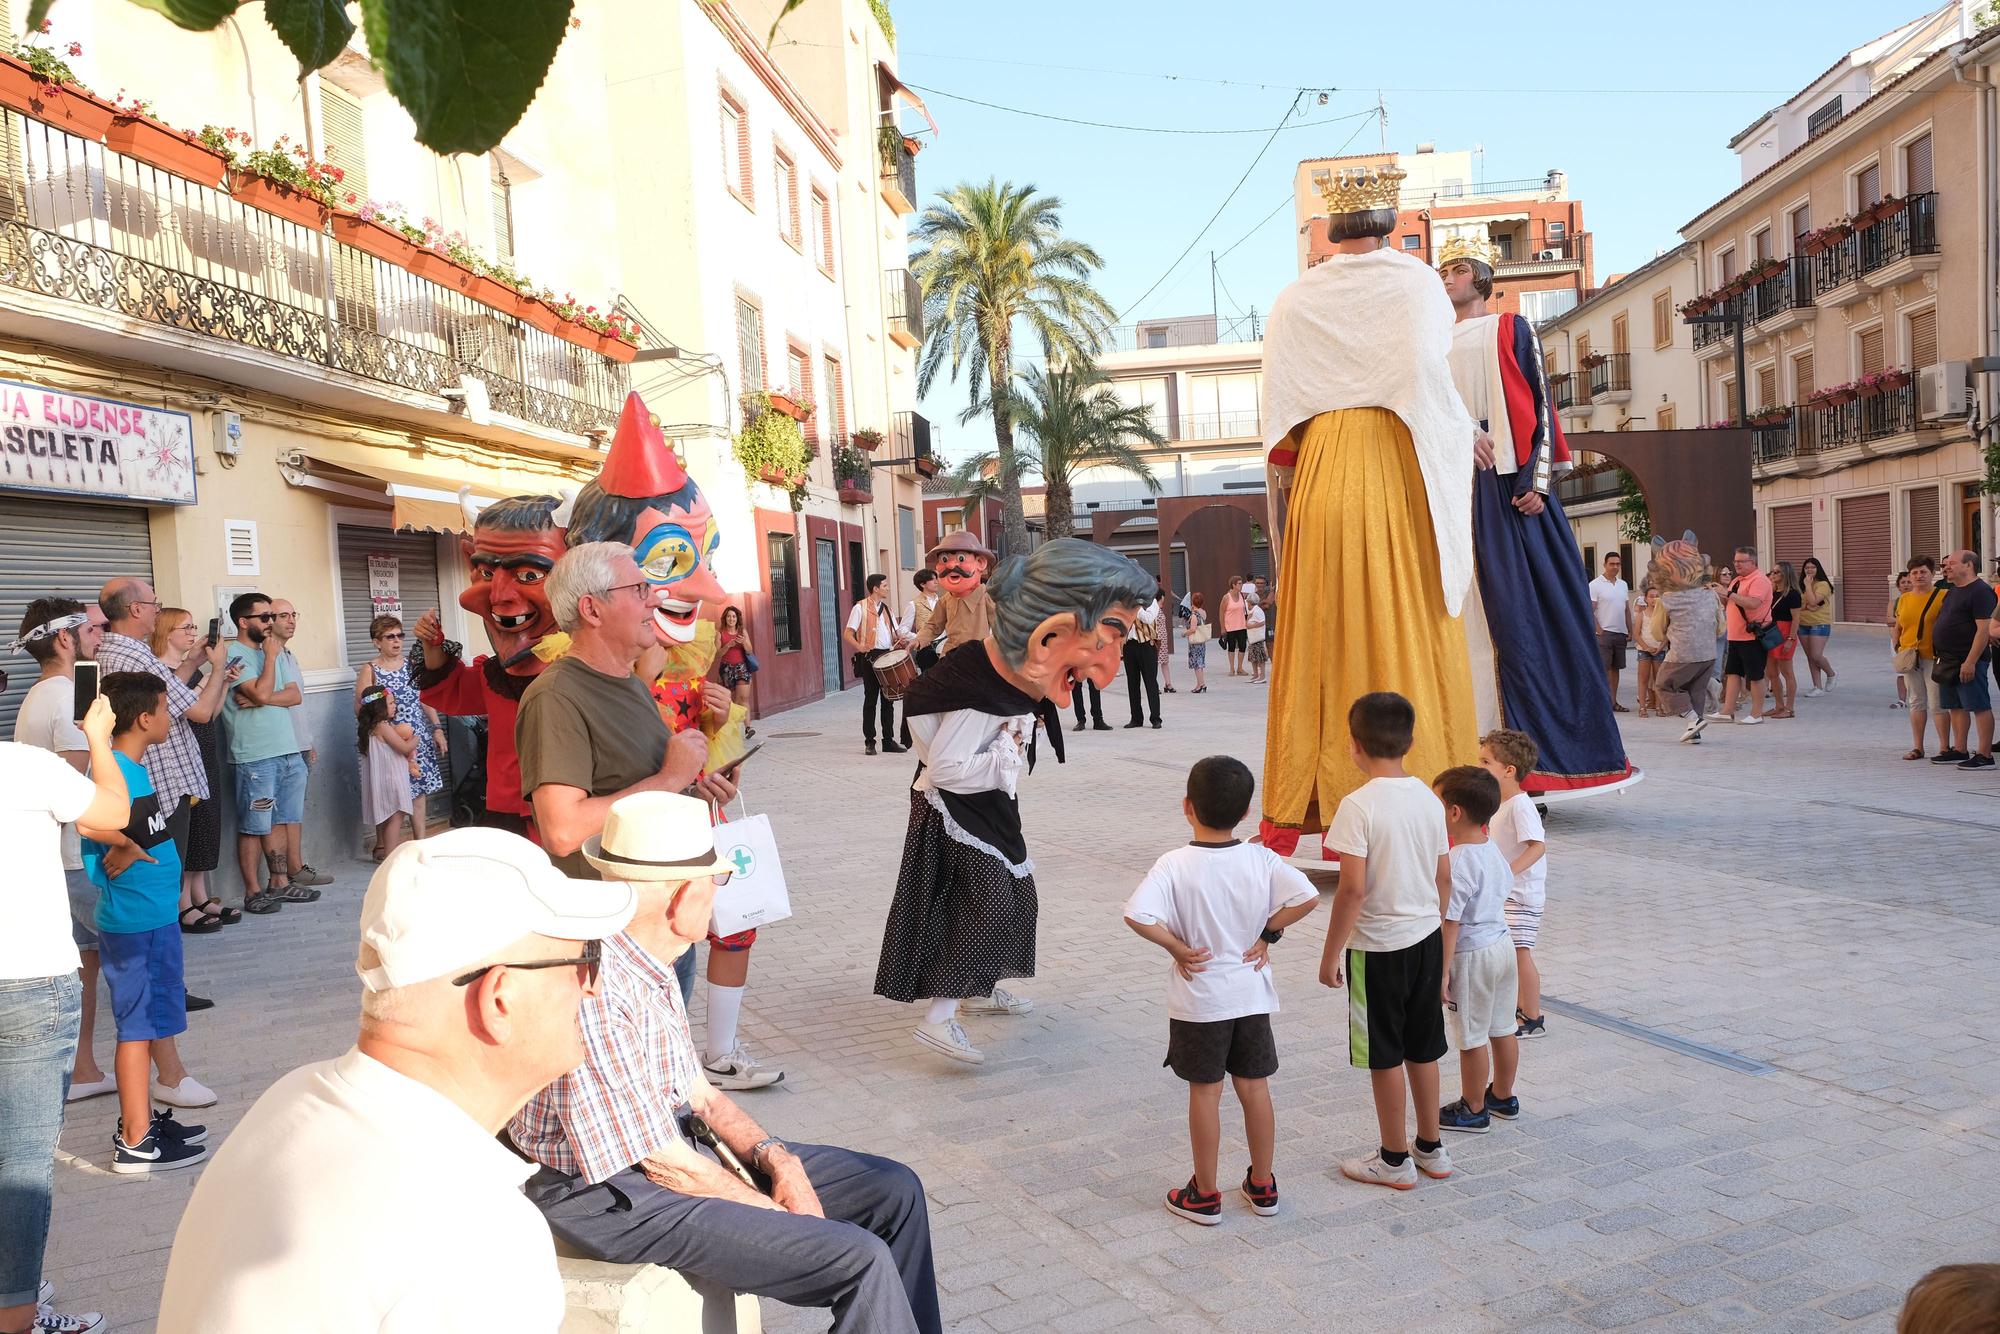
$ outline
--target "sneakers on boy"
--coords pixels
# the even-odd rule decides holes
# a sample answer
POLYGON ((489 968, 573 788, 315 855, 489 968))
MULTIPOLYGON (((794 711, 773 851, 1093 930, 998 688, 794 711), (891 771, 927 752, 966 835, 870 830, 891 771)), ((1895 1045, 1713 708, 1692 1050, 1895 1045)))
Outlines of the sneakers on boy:
POLYGON ((1426 1151, 1418 1144, 1413 1146, 1412 1160, 1416 1170, 1433 1179, 1446 1179, 1452 1174, 1453 1166, 1448 1152, 1441 1142, 1434 1150, 1426 1151))
POLYGON ((156 1078, 152 1083, 151 1093, 153 1101, 183 1108, 202 1108, 214 1105, 218 1100, 216 1094, 198 1081, 192 1075, 188 1075, 177 1085, 165 1085, 156 1078))
POLYGON ((937 1023, 922 1022, 912 1031, 912 1035, 920 1044, 953 1060, 972 1065, 982 1065, 985 1057, 970 1042, 958 1021, 954 1018, 937 1023))
POLYGON ((90 1334, 102 1327, 104 1317, 99 1313, 93 1312, 74 1314, 58 1313, 46 1304, 41 1304, 28 1328, 30 1334, 90 1334))
MULTIPOLYGON (((149 1133, 168 1143, 196 1145, 203 1144, 206 1138, 206 1126, 178 1122, 171 1111, 162 1109, 154 1111, 149 1133)), ((115 1152, 119 1138, 119 1130, 114 1126, 113 1148, 115 1152)))
POLYGON ((1205 1195, 1198 1191, 1195 1179, 1191 1177, 1186 1186, 1169 1191, 1165 1199, 1166 1207, 1172 1212, 1190 1221, 1206 1226, 1218 1225, 1221 1220, 1221 1196, 1219 1191, 1205 1195))
POLYGON ((130 1144, 119 1134, 114 1136, 113 1171, 122 1174, 146 1174, 194 1166, 205 1158, 205 1147, 198 1144, 185 1144, 163 1138, 150 1132, 136 1144, 130 1144))
POLYGON ((1366 1184, 1375 1184, 1399 1190, 1412 1190, 1417 1183, 1417 1168, 1408 1156, 1400 1165, 1392 1166, 1384 1161, 1379 1152, 1364 1159, 1342 1160, 1339 1165, 1341 1173, 1349 1179, 1366 1184))
POLYGON ((1484 1108, 1489 1115, 1503 1119, 1512 1120, 1520 1116, 1520 1100, 1518 1095, 1502 1099, 1498 1098, 1489 1083, 1484 1096, 1484 1108))
POLYGON ((990 996, 969 998, 961 1002, 959 1008, 960 1014, 1017 1016, 1032 1013, 1034 1006, 1030 998, 1017 996, 996 985, 990 996))
POLYGON ((762 1067, 739 1042, 727 1056, 718 1060, 705 1062, 704 1071, 710 1083, 716 1088, 728 1091, 748 1091, 775 1085, 784 1079, 784 1071, 762 1067))
POLYGON ((289 877, 292 883, 309 887, 330 885, 334 881, 332 877, 308 864, 302 864, 299 870, 289 877))
POLYGON ((1701 733, 1708 725, 1709 719, 1692 710, 1681 716, 1689 722, 1680 739, 1682 742, 1691 743, 1698 741, 1701 733))
POLYGON ((1491 1120, 1487 1110, 1472 1111, 1463 1097, 1445 1106, 1440 1111, 1441 1129, 1469 1133, 1488 1133, 1491 1128, 1491 1120))
POLYGON ((1248 1169, 1241 1188, 1244 1197, 1254 1212, 1261 1216, 1273 1216, 1279 1211, 1279 1198, 1277 1184, 1274 1176, 1264 1183, 1255 1182, 1252 1172, 1248 1169))

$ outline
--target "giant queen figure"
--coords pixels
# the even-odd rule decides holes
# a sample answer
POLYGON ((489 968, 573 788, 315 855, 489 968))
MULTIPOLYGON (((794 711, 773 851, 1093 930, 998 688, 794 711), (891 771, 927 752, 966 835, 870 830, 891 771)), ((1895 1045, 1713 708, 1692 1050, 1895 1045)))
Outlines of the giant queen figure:
POLYGON ((1426 780, 1445 768, 1477 760, 1476 717, 1460 608, 1473 574, 1470 502, 1477 431, 1453 387, 1447 361, 1452 345, 1452 310, 1431 270, 1418 259, 1383 246, 1394 227, 1402 171, 1383 167, 1343 171, 1322 184, 1334 253, 1284 290, 1273 306, 1264 347, 1263 427, 1286 628, 1273 650, 1261 836, 1280 855, 1293 853, 1301 834, 1325 832, 1342 798, 1363 782, 1350 754, 1345 721, 1354 698, 1373 691, 1396 691, 1411 700, 1416 714, 1415 744, 1405 763, 1426 780))

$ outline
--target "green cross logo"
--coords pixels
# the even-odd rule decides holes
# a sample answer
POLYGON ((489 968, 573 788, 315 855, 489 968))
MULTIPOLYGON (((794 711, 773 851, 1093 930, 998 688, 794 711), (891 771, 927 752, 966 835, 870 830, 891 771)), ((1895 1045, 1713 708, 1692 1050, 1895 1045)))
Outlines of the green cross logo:
POLYGON ((746 876, 752 873, 756 864, 754 858, 746 846, 739 845, 729 852, 726 859, 734 868, 732 874, 738 876, 746 876))

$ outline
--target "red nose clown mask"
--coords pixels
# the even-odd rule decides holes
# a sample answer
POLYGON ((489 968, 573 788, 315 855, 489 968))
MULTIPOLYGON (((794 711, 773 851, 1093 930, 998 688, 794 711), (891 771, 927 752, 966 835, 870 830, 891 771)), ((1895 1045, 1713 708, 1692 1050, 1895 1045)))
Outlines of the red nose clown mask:
POLYGON ((719 606, 729 599, 713 570, 713 556, 721 537, 707 502, 636 393, 629 396, 600 475, 578 494, 570 519, 568 541, 571 546, 598 540, 628 543, 651 590, 654 630, 661 643, 670 649, 694 640, 704 603, 719 606))
POLYGON ((556 629, 547 596, 546 580, 565 549, 564 534, 550 519, 558 501, 550 496, 522 496, 499 501, 480 514, 471 535, 460 540, 468 569, 468 587, 458 602, 485 623, 494 655, 508 674, 523 677, 536 675, 545 664, 530 651, 541 638, 556 629))
POLYGON ((929 562, 943 591, 950 596, 966 598, 982 586, 991 570, 995 555, 969 532, 962 530, 948 536, 928 553, 929 562))

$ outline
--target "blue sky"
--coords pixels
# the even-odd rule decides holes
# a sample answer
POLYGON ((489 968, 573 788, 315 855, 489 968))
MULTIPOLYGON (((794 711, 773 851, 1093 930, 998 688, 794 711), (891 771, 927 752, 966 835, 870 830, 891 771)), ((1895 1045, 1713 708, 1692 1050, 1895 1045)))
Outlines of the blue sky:
MULTIPOLYGON (((1596 242, 1596 279, 1631 268, 1678 242, 1677 227, 1738 183, 1738 166, 1727 140, 1855 46, 1930 8, 1917 0, 1653 5, 1367 6, 1248 0, 1219 5, 1177 0, 1022 0, 1000 7, 947 0, 893 0, 901 76, 923 93, 942 131, 917 160, 924 195, 961 179, 999 176, 1061 196, 1067 232, 1094 245, 1107 261, 1098 284, 1125 321, 1210 311, 1208 252, 1234 249, 1219 264, 1222 315, 1263 309, 1295 274, 1288 187, 1299 159, 1379 147, 1379 130, 1370 116, 1282 131, 1251 169, 1269 134, 1164 135, 1059 124, 958 101, 942 93, 1084 120, 1159 127, 1242 129, 1278 125, 1299 87, 1333 88, 1325 107, 1309 96, 1293 124, 1354 115, 1387 98, 1389 146, 1406 152, 1425 139, 1445 150, 1484 145, 1486 180, 1520 179, 1563 168, 1596 242), (1142 304, 1133 305, 1200 230, 1249 167, 1249 176, 1193 251, 1142 304)), ((939 382, 925 403, 953 457, 991 440, 989 427, 957 425, 965 389, 939 382)))

